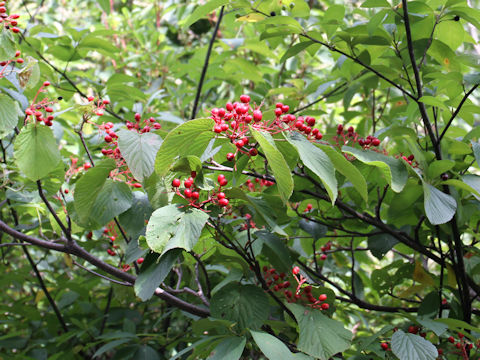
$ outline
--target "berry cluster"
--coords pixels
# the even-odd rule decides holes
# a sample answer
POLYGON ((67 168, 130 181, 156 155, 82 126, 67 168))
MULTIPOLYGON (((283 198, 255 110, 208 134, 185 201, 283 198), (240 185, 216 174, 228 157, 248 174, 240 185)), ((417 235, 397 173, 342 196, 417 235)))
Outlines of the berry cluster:
POLYGON ((228 206, 229 202, 221 188, 228 184, 228 181, 223 174, 218 175, 217 180, 219 187, 208 193, 205 200, 200 200, 200 195, 201 189, 196 186, 195 183, 196 172, 192 170, 191 176, 183 181, 184 189, 180 192, 181 180, 177 178, 173 179, 172 186, 176 194, 184 199, 188 202, 188 205, 202 210, 206 204, 211 203, 223 207, 228 206))
MULTIPOLYGON (((402 155, 401 158, 405 161, 410 165, 414 167, 418 167, 418 163, 415 161, 414 160, 414 155, 412 154, 407 157, 407 156, 402 155)), ((397 157, 398 159, 398 156, 397 157)))
POLYGON ((14 62, 19 63, 17 64, 22 64, 24 63, 24 59, 20 57, 21 53, 18 49, 15 53, 14 58, 12 59, 1 61, 0 62, 0 67, 2 67, 0 70, 0 78, 2 78, 5 76, 5 72, 10 64, 14 62))
POLYGON ((145 119, 141 123, 141 115, 137 112, 134 117, 135 121, 136 122, 132 122, 128 121, 126 125, 129 130, 137 131, 139 133, 144 133, 149 132, 153 129, 157 130, 161 129, 161 124, 156 122, 156 120, 152 117, 145 119), (142 128, 142 124, 143 122, 143 126, 142 128))
POLYGON ((39 89, 33 100, 31 105, 25 110, 25 123, 31 119, 32 121, 41 122, 48 126, 52 126, 54 117, 53 114, 54 110, 51 106, 56 103, 56 101, 52 101, 47 98, 45 98, 38 102, 36 102, 38 97, 40 93, 46 92, 46 88, 51 85, 49 81, 45 81, 39 89))
POLYGON ((287 275, 283 273, 278 274, 276 269, 265 266, 263 268, 263 275, 266 282, 267 286, 273 289, 273 291, 278 292, 283 290, 283 294, 289 303, 300 303, 313 308, 321 310, 328 310, 330 306, 326 301, 328 296, 324 294, 320 294, 317 300, 312 293, 313 288, 309 285, 303 286, 307 279, 301 275, 299 267, 294 267, 292 271, 293 278, 296 280, 297 284, 296 288, 292 285, 290 281, 286 279, 287 275))
POLYGON ((211 118, 215 121, 214 132, 226 136, 236 147, 235 153, 228 153, 226 157, 228 161, 233 161, 239 152, 251 156, 255 156, 259 154, 255 144, 249 145, 249 125, 258 130, 262 130, 274 134, 288 130, 295 130, 303 132, 311 139, 321 140, 322 136, 317 129, 312 128, 315 124, 315 119, 311 117, 301 117, 296 118, 293 114, 286 114, 290 111, 289 106, 282 103, 277 103, 275 109, 275 119, 271 120, 265 120, 259 106, 250 106, 250 96, 246 95, 240 95, 240 102, 231 103, 227 103, 225 108, 215 108, 211 110, 211 118))
POLYGON ((83 170, 85 171, 92 167, 92 166, 89 162, 85 162, 82 167, 82 165, 78 165, 78 158, 71 157, 71 164, 65 175, 65 182, 68 183, 72 177, 73 177, 83 170))
POLYGON ((322 254, 320 255, 320 259, 321 261, 325 261, 327 258, 327 253, 330 249, 331 250, 332 243, 329 241, 323 246, 321 246, 321 250, 322 254))
POLYGON ((355 130, 353 126, 348 127, 346 132, 344 127, 342 124, 338 124, 336 132, 337 135, 332 138, 336 143, 336 145, 340 147, 344 145, 353 145, 357 144, 364 149, 374 148, 379 146, 381 142, 379 139, 371 135, 364 138, 360 137, 358 133, 355 130))
POLYGON ((260 192, 262 191, 264 187, 269 187, 275 184, 274 183, 274 182, 268 180, 256 178, 253 181, 249 179, 248 178, 244 184, 240 186, 240 188, 247 187, 250 192, 260 192))
POLYGON ((0 23, 3 23, 5 29, 8 30, 12 31, 14 33, 19 33, 21 29, 17 28, 18 22, 17 20, 20 16, 17 14, 10 14, 12 15, 7 14, 7 10, 5 6, 6 5, 6 1, 1 1, 0 4, 0 23))

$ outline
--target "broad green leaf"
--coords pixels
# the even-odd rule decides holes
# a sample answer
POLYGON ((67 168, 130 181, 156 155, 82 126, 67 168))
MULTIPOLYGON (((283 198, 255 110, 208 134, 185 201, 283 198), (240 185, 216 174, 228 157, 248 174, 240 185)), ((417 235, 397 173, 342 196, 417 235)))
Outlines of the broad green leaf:
POLYGON ((460 21, 452 21, 448 22, 442 21, 437 24, 435 31, 435 37, 450 47, 454 51, 463 43, 465 36, 465 31, 463 25, 460 21))
POLYGON ((180 25, 184 28, 188 27, 200 19, 204 17, 212 12, 217 8, 224 5, 228 4, 230 2, 227 0, 209 0, 204 4, 196 8, 187 18, 180 21, 180 25))
POLYGON ((366 8, 386 7, 390 7, 390 5, 387 0, 367 0, 361 4, 361 7, 366 8))
POLYGON ((145 227, 145 221, 149 219, 153 211, 150 203, 148 198, 146 194, 140 191, 134 191, 133 194, 132 206, 128 210, 124 212, 119 216, 119 220, 122 226, 127 233, 132 237, 138 235, 145 227))
POLYGON ((157 351, 153 348, 149 346, 144 344, 139 346, 133 357, 133 359, 140 360, 160 360, 160 357, 157 351))
POLYGON ((471 140, 472 149, 474 154, 474 156, 478 166, 480 166, 480 143, 474 142, 476 141, 471 140))
POLYGON ((281 341, 275 337, 269 334, 264 332, 250 331, 251 334, 255 342, 265 356, 270 360, 276 360, 280 359, 285 360, 293 360, 294 356, 293 355, 285 344, 281 341))
POLYGON ((0 61, 5 61, 14 58, 16 50, 16 44, 14 40, 13 39, 11 32, 6 29, 5 26, 2 26, 0 32, 0 61))
POLYGON ((443 101, 436 97, 430 96, 424 96, 419 99, 419 102, 421 102, 427 105, 429 105, 442 108, 444 110, 449 111, 448 107, 447 107, 443 101))
POLYGON ((40 69, 37 60, 30 56, 28 56, 26 60, 26 64, 17 74, 20 86, 24 89, 31 89, 37 84, 40 79, 40 69))
POLYGON ((289 248, 286 244, 286 241, 278 237, 273 233, 262 230, 255 232, 254 236, 262 240, 263 240, 262 254, 266 256, 269 261, 278 271, 288 273, 292 268, 293 260, 291 256, 289 248))
POLYGON ((416 334, 406 333, 401 330, 397 330, 392 336, 391 344, 392 352, 401 360, 434 360, 438 357, 438 352, 435 346, 431 342, 416 334))
POLYGON ((450 170, 455 166, 455 162, 451 160, 437 160, 432 162, 432 163, 428 165, 428 170, 427 174, 429 179, 433 180, 438 177, 443 173, 450 170))
POLYGON ((31 123, 24 127, 16 138, 14 145, 14 154, 17 166, 25 174, 27 178, 33 181, 40 180, 56 168, 61 159, 60 152, 52 131, 49 127, 43 125, 31 123))
POLYGON ((114 181, 110 179, 107 179, 102 188, 96 195, 96 198, 91 211, 90 219, 100 225, 104 225, 115 217, 126 211, 131 207, 133 200, 133 196, 129 186, 123 182, 114 181))
POLYGON ((121 345, 132 341, 132 339, 130 338, 123 338, 125 339, 120 339, 114 340, 102 346, 94 353, 93 357, 94 359, 99 357, 105 353, 106 352, 115 349, 116 347, 121 345))
POLYGON ((261 132, 256 130, 251 127, 251 131, 254 138, 258 142, 266 157, 269 165, 275 177, 279 193, 283 201, 286 202, 290 197, 293 191, 293 179, 289 168, 283 156, 273 143, 273 141, 269 141, 266 136, 261 132))
POLYGON ((213 351, 213 355, 209 356, 207 360, 236 360, 240 359, 246 344, 246 337, 227 337, 218 344, 213 351))
POLYGON ((147 243, 153 251, 163 254, 169 250, 175 248, 181 248, 190 251, 199 239, 202 230, 209 217, 205 212, 194 208, 190 209, 181 209, 177 206, 172 204, 158 209, 154 211, 147 225, 146 236, 147 243))
POLYGON ((297 321, 300 331, 298 349, 316 358, 323 360, 327 360, 337 353, 342 352, 350 347, 351 343, 352 333, 348 330, 344 328, 343 324, 324 315, 319 310, 307 308, 297 304, 290 303, 286 305, 293 313, 297 321))
POLYGON ((284 54, 280 60, 280 64, 284 62, 289 58, 294 56, 301 52, 310 46, 316 44, 312 41, 306 41, 304 42, 300 42, 289 48, 284 54))
POLYGON ((74 203, 77 214, 81 223, 86 222, 90 216, 93 205, 109 174, 116 166, 115 161, 109 158, 100 162, 94 167, 88 170, 76 183, 74 195, 74 203))
POLYGON ((368 201, 368 190, 367 183, 364 177, 360 171, 349 161, 340 153, 329 146, 324 145, 320 145, 320 148, 327 154, 334 166, 336 171, 342 174, 354 187, 366 202, 368 201))
POLYGON ((480 200, 480 176, 471 174, 467 174, 462 177, 463 182, 468 185, 471 189, 468 191, 471 191, 474 196, 477 200, 480 200))
POLYGON ((314 240, 317 240, 324 237, 328 231, 328 229, 326 226, 313 221, 309 221, 305 219, 301 219, 299 222, 299 227, 306 232, 311 235, 314 240))
POLYGON ((154 133, 149 132, 140 134, 134 131, 123 129, 118 132, 118 145, 122 155, 125 159, 129 168, 136 179, 141 182, 153 173, 155 160, 156 155, 162 143, 162 139, 154 133))
POLYGON ((212 317, 229 320, 236 323, 240 328, 259 329, 268 318, 269 314, 269 301, 267 296, 263 290, 256 286, 252 285, 243 285, 236 283, 229 283, 218 291, 212 298, 210 308, 212 317))
POLYGON ((436 225, 442 224, 447 222, 451 220, 455 214, 457 206, 455 199, 451 196, 444 193, 433 186, 424 182, 423 184, 424 194, 424 206, 426 215, 431 224, 436 225))
POLYGON ((377 259, 382 259, 385 254, 393 248, 398 242, 398 240, 392 236, 388 234, 377 234, 379 235, 369 236, 368 239, 368 248, 377 259))
POLYGON ((422 301, 420 306, 418 310, 418 316, 420 316, 428 318, 432 318, 432 319, 438 314, 440 306, 440 300, 437 291, 433 291, 426 295, 422 301))
POLYGON ((214 122, 212 119, 202 118, 189 121, 182 124, 171 130, 165 138, 157 153, 155 161, 155 172, 162 177, 167 173, 177 157, 182 157, 190 155, 194 155, 200 157, 207 147, 208 143, 215 135, 213 131, 214 122))
POLYGON ((18 107, 17 103, 8 96, 4 95, 5 94, 0 94, 0 133, 6 132, 10 132, 14 129, 18 122, 19 114, 18 107))
POLYGON ((440 336, 444 334, 448 328, 449 327, 445 324, 439 323, 440 322, 427 318, 418 318, 417 321, 423 326, 427 329, 431 330, 438 336, 440 336))
POLYGON ((448 325, 448 327, 452 330, 463 329, 475 331, 475 332, 480 333, 480 327, 476 327, 465 322, 464 321, 452 318, 440 318, 442 319, 437 319, 434 321, 448 325))
POLYGON ((404 163, 401 160, 372 151, 366 151, 346 146, 342 146, 342 151, 350 154, 356 157, 361 162, 380 168, 391 187, 394 192, 401 192, 406 184, 408 177, 408 173, 404 163))
POLYGON ((460 189, 462 189, 472 194, 475 198, 480 199, 480 194, 479 190, 480 182, 479 183, 480 178, 476 175, 466 175, 462 177, 463 181, 455 179, 450 179, 442 182, 441 184, 444 185, 444 184, 454 186, 460 189))
POLYGON ((293 17, 287 16, 275 16, 273 17, 269 17, 260 22, 259 23, 259 24, 268 25, 273 25, 273 27, 279 27, 283 25, 295 30, 299 33, 303 31, 303 29, 301 25, 293 17))
POLYGON ((338 190, 337 187, 337 181, 335 175, 335 169, 330 159, 324 151, 309 141, 301 134, 297 132, 290 132, 285 135, 286 139, 296 148, 302 161, 306 167, 316 174, 320 179, 325 187, 333 205, 337 197, 338 190))
POLYGON ((145 259, 134 285, 135 294, 143 301, 150 299, 153 295, 157 287, 159 287, 171 270, 183 250, 179 249, 173 249, 159 257, 158 254, 150 253, 145 259))

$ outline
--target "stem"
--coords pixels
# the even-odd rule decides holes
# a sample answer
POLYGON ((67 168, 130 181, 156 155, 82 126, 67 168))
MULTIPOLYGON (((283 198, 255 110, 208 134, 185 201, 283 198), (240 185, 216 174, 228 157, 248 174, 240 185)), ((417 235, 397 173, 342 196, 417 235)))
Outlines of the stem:
POLYGON ((219 28, 223 15, 225 6, 222 5, 215 28, 209 43, 206 56, 202 70, 200 80, 198 85, 191 116, 191 120, 195 118, 197 113, 197 109, 199 102, 203 84, 205 78, 209 63, 211 53, 219 28))

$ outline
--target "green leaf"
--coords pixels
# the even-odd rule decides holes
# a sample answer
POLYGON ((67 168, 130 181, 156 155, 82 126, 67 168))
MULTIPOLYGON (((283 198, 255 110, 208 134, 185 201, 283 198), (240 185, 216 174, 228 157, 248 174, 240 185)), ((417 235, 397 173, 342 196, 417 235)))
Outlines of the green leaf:
POLYGON ((153 212, 146 229, 146 237, 147 243, 153 251, 163 254, 169 250, 175 248, 181 248, 190 251, 194 247, 200 236, 203 228, 209 217, 206 212, 196 209, 181 209, 177 206, 172 204, 158 209, 153 212))
POLYGON ((323 225, 313 221, 309 221, 305 219, 301 219, 299 222, 299 227, 306 232, 311 235, 314 240, 317 240, 324 237, 328 231, 327 227, 323 225))
POLYGON ((360 161, 369 165, 378 167, 383 173, 387 181, 390 185, 393 191, 398 192, 402 191, 408 179, 408 173, 404 163, 400 160, 372 151, 361 150, 343 145, 342 151, 350 154, 356 157, 360 161))
POLYGON ((212 298, 210 308, 212 317, 229 320, 238 324, 239 328, 259 329, 268 318, 269 314, 269 301, 265 292, 256 286, 252 285, 243 285, 236 283, 229 283, 218 291, 212 298))
POLYGON ((461 320, 456 319, 452 318, 440 318, 442 319, 437 319, 434 321, 448 325, 450 329, 454 330, 461 329, 465 329, 474 331, 478 333, 480 333, 480 327, 476 327, 469 324, 461 320))
POLYGON ((155 161, 155 172, 162 177, 167 173, 177 157, 184 157, 189 155, 193 155, 200 157, 207 147, 208 143, 215 135, 213 131, 214 122, 212 119, 202 118, 189 121, 182 124, 171 130, 165 138, 157 154, 155 161))
POLYGON ((391 344, 392 352, 401 360, 434 360, 438 357, 438 352, 435 346, 429 341, 418 335, 403 332, 402 330, 397 330, 392 337, 391 344))
POLYGON ((447 111, 449 111, 448 107, 447 107, 443 101, 436 97, 430 96, 423 96, 417 101, 424 103, 424 104, 442 108, 443 109, 447 111))
POLYGON ((133 192, 133 197, 132 206, 128 210, 124 212, 119 216, 119 220, 122 226, 127 233, 132 237, 138 236, 138 235, 145 227, 145 221, 149 219, 153 211, 150 203, 148 198, 146 194, 140 191, 133 192))
POLYGON ((290 251, 284 240, 278 237, 274 234, 267 231, 261 230, 256 232, 255 232, 254 236, 264 241, 263 242, 262 254, 265 255, 272 266, 279 270, 277 271, 288 273, 292 268, 293 260, 290 254, 290 251))
POLYGON ((284 54, 280 60, 280 64, 286 61, 287 59, 296 55, 310 46, 314 44, 316 44, 312 41, 303 41, 305 42, 300 42, 289 48, 284 54))
POLYGON ((428 170, 427 174, 429 179, 433 180, 441 175, 441 174, 450 170, 455 166, 455 162, 451 160, 437 160, 432 162, 432 163, 428 165, 428 170))
POLYGON ((471 141, 472 148, 474 155, 475 159, 479 167, 480 165, 480 144, 472 140, 471 141))
POLYGON ((74 203, 75 209, 81 223, 86 222, 90 216, 93 205, 109 174, 112 170, 116 168, 115 160, 109 158, 101 161, 94 167, 88 170, 76 183, 74 195, 74 203))
POLYGON ((60 153, 52 130, 48 127, 43 125, 31 123, 24 127, 16 138, 14 145, 14 154, 17 166, 25 174, 27 178, 33 181, 40 180, 56 168, 61 159, 60 153))
POLYGON ((266 136, 270 134, 258 131, 250 127, 251 132, 256 141, 258 142, 266 157, 269 165, 275 177, 279 193, 283 201, 286 203, 293 191, 293 181, 291 173, 286 161, 271 139, 269 141, 266 136))
POLYGON ((135 294, 143 301, 146 301, 152 297, 157 287, 159 287, 171 270, 183 250, 179 249, 172 249, 160 257, 156 254, 152 253, 146 257, 134 285, 135 294))
POLYGON ((476 199, 480 201, 480 176, 471 174, 467 174, 462 177, 463 182, 470 187, 470 190, 476 199))
POLYGON ((160 360, 160 358, 157 351, 151 347, 147 345, 141 345, 135 353, 133 357, 134 359, 139 360, 160 360))
POLYGON ((16 50, 16 44, 13 40, 11 33, 4 27, 6 26, 2 26, 0 32, 0 61, 5 61, 14 58, 16 50))
POLYGON ((100 225, 104 225, 115 217, 126 211, 131 207, 133 200, 133 196, 129 186, 123 182, 114 181, 111 179, 107 179, 99 193, 96 194, 96 198, 92 208, 90 218, 92 222, 95 222, 100 225))
POLYGON ((303 29, 299 22, 292 17, 288 16, 276 16, 272 17, 268 17, 260 22, 259 23, 259 24, 268 25, 273 25, 273 27, 277 27, 286 26, 293 30, 294 30, 299 33, 300 33, 304 30, 303 29))
POLYGON ((369 236, 368 239, 368 248, 377 259, 382 259, 385 254, 393 248, 398 242, 398 240, 392 236, 388 234, 377 234, 379 235, 369 236))
POLYGON ((19 108, 16 102, 9 97, 3 94, 0 94, 0 133, 5 132, 10 132, 14 129, 18 122, 19 114, 19 108))
POLYGON ((334 149, 329 146, 323 145, 319 145, 322 150, 327 154, 334 166, 336 170, 344 176, 354 187, 366 202, 368 201, 368 190, 367 183, 364 177, 360 171, 349 161, 340 153, 334 149))
POLYGON ((186 19, 183 19, 178 23, 184 28, 188 27, 200 19, 204 17, 212 12, 217 8, 224 5, 228 4, 230 2, 227 0, 211 0, 203 5, 197 7, 186 19))
POLYGON ((438 314, 440 306, 440 300, 438 294, 438 292, 434 291, 426 295, 422 301, 422 302, 418 310, 418 315, 423 317, 432 318, 433 318, 438 314))
POLYGON ((335 175, 335 169, 330 159, 324 151, 310 142, 301 134, 297 132, 290 132, 285 135, 286 139, 296 148, 302 161, 306 167, 316 174, 320 179, 325 187, 333 205, 337 197, 338 190, 337 187, 337 181, 335 175))
POLYGON ((246 344, 246 337, 227 337, 218 344, 213 351, 213 355, 208 357, 208 360, 236 360, 240 359, 246 344))
POLYGON ((130 338, 126 338, 122 339, 118 339, 110 342, 106 344, 101 347, 94 353, 93 358, 96 358, 102 355, 106 352, 116 348, 116 347, 121 345, 132 341, 132 339, 130 338))
POLYGON ((437 189, 433 186, 424 182, 423 184, 424 194, 424 206, 426 215, 431 224, 436 225, 442 224, 447 222, 451 220, 456 212, 457 204, 455 200, 452 196, 446 194, 437 189))
POLYGON ((352 333, 348 330, 344 328, 343 324, 324 315, 318 310, 309 308, 296 304, 291 303, 287 305, 294 315, 298 323, 300 331, 298 349, 314 357, 322 360, 326 360, 336 353, 342 352, 350 347, 351 343, 352 333))
POLYGON ((440 322, 427 318, 418 318, 417 320, 421 325, 427 329, 431 330, 438 336, 440 336, 444 334, 448 328, 449 327, 445 324, 439 323, 440 322))
POLYGON ((141 182, 153 173, 155 160, 156 155, 162 143, 162 139, 154 133, 149 132, 140 134, 134 131, 123 129, 118 132, 118 145, 122 155, 125 159, 129 168, 136 179, 141 182))
POLYGON ((362 3, 361 7, 366 8, 386 7, 391 7, 387 0, 368 0, 363 3, 362 3))
POLYGON ((265 356, 270 360, 276 360, 280 359, 285 360, 293 360, 294 356, 293 355, 285 344, 281 341, 275 337, 271 335, 264 332, 250 331, 251 334, 255 342, 265 356))

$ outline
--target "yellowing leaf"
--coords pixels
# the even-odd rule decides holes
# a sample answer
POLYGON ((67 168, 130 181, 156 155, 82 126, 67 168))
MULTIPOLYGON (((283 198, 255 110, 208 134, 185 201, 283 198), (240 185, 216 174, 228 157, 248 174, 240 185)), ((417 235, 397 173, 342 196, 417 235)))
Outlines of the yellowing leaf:
POLYGON ((265 17, 263 14, 257 13, 253 13, 237 18, 236 21, 253 22, 257 22, 265 19, 265 17))
POLYGON ((72 257, 68 254, 65 253, 63 257, 64 257, 65 264, 70 268, 74 267, 73 266, 73 261, 72 257))
POLYGON ((418 282, 424 285, 430 286, 434 286, 434 281, 430 274, 427 273, 423 267, 420 261, 417 260, 415 263, 415 268, 413 274, 413 279, 418 282))
POLYGON ((457 282, 455 274, 453 267, 449 264, 447 262, 447 285, 453 288, 456 288, 457 286, 457 282))

